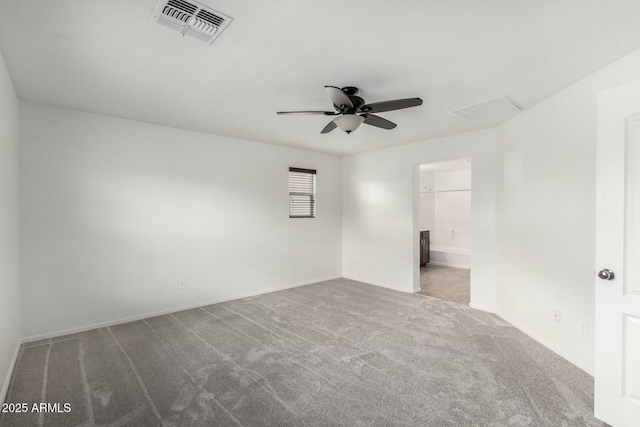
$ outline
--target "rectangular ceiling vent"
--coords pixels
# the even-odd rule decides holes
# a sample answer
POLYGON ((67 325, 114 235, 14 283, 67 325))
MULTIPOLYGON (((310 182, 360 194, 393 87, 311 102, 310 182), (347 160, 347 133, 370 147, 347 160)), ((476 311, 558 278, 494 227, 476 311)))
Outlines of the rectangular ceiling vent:
POLYGON ((189 0, 160 0, 154 11, 151 19, 156 21, 161 24, 180 32, 184 35, 188 35, 211 44, 233 19, 195 1, 189 0))
POLYGON ((521 107, 504 95, 502 96, 485 101, 465 106, 449 111, 449 113, 457 117, 466 121, 469 121, 485 117, 501 115, 522 111, 521 107))

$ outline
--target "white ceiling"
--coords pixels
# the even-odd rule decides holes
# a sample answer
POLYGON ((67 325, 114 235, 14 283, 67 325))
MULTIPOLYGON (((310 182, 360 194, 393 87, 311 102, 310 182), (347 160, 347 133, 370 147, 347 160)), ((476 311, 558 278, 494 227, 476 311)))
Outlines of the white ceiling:
POLYGON ((235 19, 211 46, 149 21, 157 0, 0 0, 0 47, 20 98, 169 126, 337 154, 356 153, 494 126, 509 116, 465 122, 446 113, 450 109, 505 94, 526 109, 576 81, 640 47, 640 0, 413 0, 398 1, 380 0, 281 0, 273 1, 201 0, 205 4, 235 19), (322 116, 276 116, 276 110, 331 109, 323 85, 357 86, 367 102, 409 97, 422 97, 424 106, 379 114, 399 125, 391 132, 364 125, 350 136, 338 130, 324 136, 319 133, 330 118, 322 116))

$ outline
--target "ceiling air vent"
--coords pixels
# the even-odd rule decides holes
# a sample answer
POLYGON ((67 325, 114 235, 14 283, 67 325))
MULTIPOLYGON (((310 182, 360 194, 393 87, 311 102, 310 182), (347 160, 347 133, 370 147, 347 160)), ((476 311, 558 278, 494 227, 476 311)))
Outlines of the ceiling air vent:
POLYGON ((504 95, 502 96, 485 101, 465 106, 449 111, 449 113, 457 117, 466 121, 469 121, 485 117, 501 115, 521 111, 521 107, 504 95))
POLYGON ((215 39, 226 27, 233 19, 195 1, 189 0, 160 0, 153 13, 152 19, 185 35, 191 36, 211 44, 215 39))

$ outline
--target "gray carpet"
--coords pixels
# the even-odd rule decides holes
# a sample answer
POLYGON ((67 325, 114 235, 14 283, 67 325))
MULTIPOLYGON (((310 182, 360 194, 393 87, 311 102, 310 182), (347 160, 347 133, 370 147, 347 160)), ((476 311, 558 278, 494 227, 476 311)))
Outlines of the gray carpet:
POLYGON ((0 426, 69 426, 82 425, 143 426, 599 426, 592 415, 592 378, 495 316, 465 306, 420 295, 405 294, 357 282, 341 279, 200 308, 24 345, 10 385, 7 402, 48 402, 71 403, 70 413, 1 414, 0 426))
POLYGON ((420 269, 420 285, 421 289, 419 293, 437 298, 459 303, 469 305, 470 301, 470 269, 455 268, 431 264, 427 264, 420 269))

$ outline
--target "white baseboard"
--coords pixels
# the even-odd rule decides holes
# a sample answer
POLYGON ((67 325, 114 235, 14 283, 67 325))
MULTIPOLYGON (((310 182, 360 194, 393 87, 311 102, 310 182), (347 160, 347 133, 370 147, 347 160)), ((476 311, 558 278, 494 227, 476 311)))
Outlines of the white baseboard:
POLYGON ((326 278, 322 278, 315 280, 296 283, 280 287, 272 288, 211 300, 196 303, 153 312, 150 312, 134 316, 123 318, 62 330, 48 333, 40 334, 22 338, 19 342, 25 343, 77 333, 99 328, 121 324, 148 318, 182 311, 204 306, 225 302, 268 293, 307 285, 320 282, 341 278, 341 276, 334 276, 326 278))
POLYGON ((16 345, 13 356, 6 375, 4 383, 0 392, 0 403, 4 402, 7 395, 8 390, 17 359, 19 354, 21 345, 21 341, 19 340, 16 345))
POLYGON ((355 281, 382 288, 396 291, 406 293, 413 293, 417 292, 414 290, 398 289, 400 288, 390 286, 386 286, 381 284, 374 283, 371 281, 366 280, 368 279, 363 279, 352 277, 342 276, 342 278, 355 281))
POLYGON ((495 314, 495 310, 491 309, 489 309, 480 305, 474 304, 472 301, 469 305, 469 307, 486 312, 493 313, 495 314))
POLYGON ((500 312, 496 312, 497 315, 515 327, 554 352, 588 374, 593 377, 594 373, 587 367, 573 357, 549 342, 547 340, 532 332, 527 328, 523 326, 519 323, 511 319, 500 312))
POLYGON ((461 264, 446 263, 442 262, 434 261, 430 261, 428 264, 440 266, 455 268, 465 269, 469 270, 470 266, 466 264, 465 265, 461 264))

